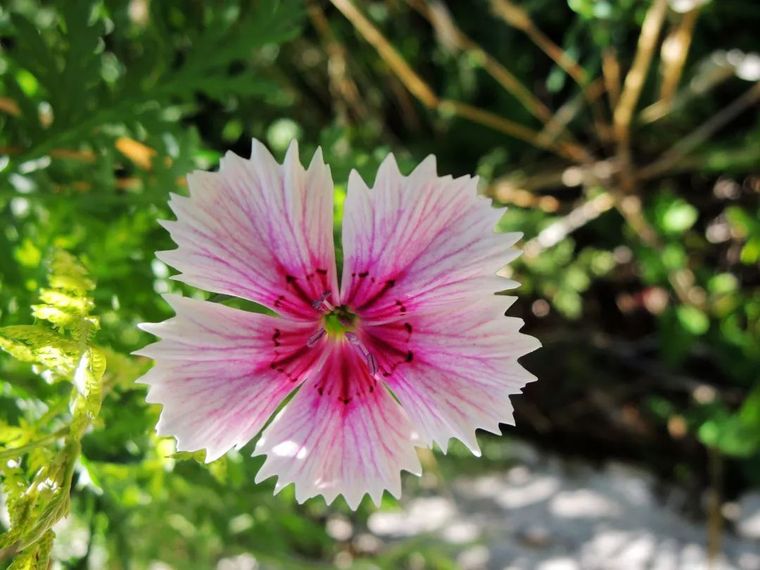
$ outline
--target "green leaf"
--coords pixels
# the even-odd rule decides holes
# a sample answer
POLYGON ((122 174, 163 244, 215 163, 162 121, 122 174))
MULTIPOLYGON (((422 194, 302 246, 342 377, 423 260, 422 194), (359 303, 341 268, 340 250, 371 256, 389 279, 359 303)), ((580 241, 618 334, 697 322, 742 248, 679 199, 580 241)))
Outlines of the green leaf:
POLYGON ((49 566, 55 534, 52 530, 47 530, 41 539, 36 542, 32 547, 27 549, 20 555, 16 557, 8 568, 8 570, 38 570, 47 569, 49 566))
MULTIPOLYGON (((33 306, 33 316, 51 323, 59 330, 53 330, 40 324, 7 326, 0 329, 0 347, 20 361, 34 363, 54 373, 54 379, 67 379, 77 387, 69 406, 72 411, 69 426, 40 439, 33 445, 27 445, 31 432, 47 432, 47 413, 38 419, 38 423, 27 431, 23 423, 18 427, 0 426, 0 439, 21 443, 12 453, 25 456, 24 462, 0 462, 12 528, 0 540, 0 546, 21 551, 14 564, 15 568, 47 568, 54 535, 51 530, 54 524, 69 513, 72 479, 76 463, 81 454, 81 439, 100 411, 103 392, 102 381, 106 368, 106 354, 90 344, 92 333, 97 327, 99 321, 89 314, 95 304, 87 293, 95 286, 81 263, 68 253, 59 250, 53 254, 49 268, 50 287, 40 291, 41 304, 33 306), (43 446, 62 439, 64 444, 56 455, 43 446), (31 481, 25 481, 22 466, 26 464, 31 481)), ((50 418, 56 415, 56 407, 49 407, 50 418)))
POLYGON ((708 282, 708 288, 711 293, 717 295, 725 295, 736 291, 739 284, 737 277, 730 273, 720 273, 711 277, 708 282))
POLYGON ((89 278, 87 271, 81 263, 70 254, 62 250, 56 250, 50 263, 48 280, 51 288, 58 289, 76 294, 81 295, 93 290, 95 286, 94 282, 89 278))
POLYGON ((740 457, 748 457, 760 449, 760 431, 749 426, 736 416, 731 416, 721 419, 711 419, 702 424, 698 431, 698 437, 705 445, 716 448, 728 455, 740 457))
POLYGON ((669 204, 662 214, 662 227, 667 233, 676 234, 683 232, 691 228, 698 218, 698 210, 686 201, 680 199, 676 199, 669 204))
POLYGON ((754 265, 760 262, 760 237, 754 237, 749 239, 742 249, 740 256, 741 261, 746 265, 754 265))
POLYGON ((689 305, 681 305, 676 308, 676 314, 681 325, 690 333, 697 336, 701 335, 707 332, 710 323, 707 315, 702 311, 696 307, 689 305))
POLYGON ((698 434, 701 441, 706 445, 715 447, 725 454, 740 457, 747 457, 760 450, 760 385, 758 385, 745 399, 737 412, 732 414, 722 408, 716 414, 701 425, 698 434))
POLYGON ((39 364, 62 377, 70 376, 75 370, 81 354, 81 346, 76 342, 69 340, 46 328, 39 325, 14 325, 0 328, 0 348, 18 360, 26 362, 39 364))

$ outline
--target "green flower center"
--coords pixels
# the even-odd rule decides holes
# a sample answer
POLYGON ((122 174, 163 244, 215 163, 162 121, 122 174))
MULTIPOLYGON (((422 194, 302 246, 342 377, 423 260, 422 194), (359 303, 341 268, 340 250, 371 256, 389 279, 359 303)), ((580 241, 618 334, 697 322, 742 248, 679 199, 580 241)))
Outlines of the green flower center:
POLYGON ((345 305, 341 305, 325 315, 323 319, 324 324, 324 328, 330 338, 342 338, 348 332, 352 332, 355 328, 357 318, 355 314, 350 311, 345 305))

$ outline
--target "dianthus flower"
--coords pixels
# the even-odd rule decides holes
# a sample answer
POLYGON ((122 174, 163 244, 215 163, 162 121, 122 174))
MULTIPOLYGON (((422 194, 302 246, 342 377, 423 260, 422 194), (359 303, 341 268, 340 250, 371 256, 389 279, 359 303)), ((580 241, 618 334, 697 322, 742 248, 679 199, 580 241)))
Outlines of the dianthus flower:
POLYGON ((281 166, 260 142, 254 141, 250 161, 228 152, 217 173, 195 172, 188 177, 189 197, 173 195, 169 203, 178 220, 162 222, 179 248, 156 253, 161 260, 181 272, 174 278, 211 292, 251 300, 273 311, 273 316, 237 309, 218 303, 166 294, 166 299, 177 315, 162 323, 142 326, 161 340, 137 352, 156 361, 141 381, 149 385, 148 401, 164 405, 157 432, 176 437, 178 450, 205 450, 208 463, 254 439, 277 409, 292 395, 259 438, 253 455, 267 455, 256 482, 277 475, 276 491, 293 482, 298 502, 322 494, 329 504, 341 493, 353 509, 367 492, 377 504, 385 489, 399 496, 402 470, 421 473, 415 446, 447 448, 449 438, 457 438, 479 456, 476 428, 500 434, 499 422, 513 423, 509 397, 534 378, 517 363, 518 357, 539 347, 538 341, 519 332, 522 320, 503 316, 513 298, 494 294, 517 284, 497 276, 497 271, 518 254, 512 247, 521 234, 498 234, 493 230, 502 213, 476 192, 476 178, 438 177, 434 157, 428 157, 407 177, 401 175, 392 154, 382 163, 372 189, 353 171, 349 179, 342 226, 343 268, 339 287, 333 238, 333 181, 318 149, 306 171, 300 163, 297 145, 292 143, 281 166))

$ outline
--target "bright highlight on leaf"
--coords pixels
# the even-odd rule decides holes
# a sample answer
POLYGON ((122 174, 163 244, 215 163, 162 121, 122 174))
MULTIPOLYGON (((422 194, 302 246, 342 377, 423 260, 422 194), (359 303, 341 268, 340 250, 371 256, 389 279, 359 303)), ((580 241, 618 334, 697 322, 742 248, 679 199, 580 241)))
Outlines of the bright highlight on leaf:
POLYGON ((277 476, 276 491, 293 482, 299 502, 320 494, 330 503, 339 493, 355 509, 366 492, 378 504, 385 489, 398 497, 401 489, 400 471, 421 472, 414 446, 447 448, 449 439, 458 438, 477 456, 476 428, 500 434, 499 424, 513 422, 509 397, 534 378, 519 365, 516 359, 540 346, 536 340, 519 332, 522 320, 503 316, 513 298, 494 295, 513 284, 495 275, 518 252, 513 247, 520 234, 495 234, 494 228, 502 213, 477 194, 475 178, 438 177, 433 156, 428 158, 408 176, 402 176, 391 154, 382 164, 372 189, 354 172, 350 175, 343 219, 343 269, 339 287, 333 240, 333 180, 318 150, 307 169, 301 165, 296 144, 292 142, 282 165, 256 140, 250 161, 228 152, 218 173, 196 172, 189 177, 190 197, 172 196, 170 205, 178 220, 163 223, 179 248, 158 253, 158 258, 182 272, 175 278, 194 286, 260 303, 277 313, 276 317, 243 311, 214 303, 166 295, 177 316, 163 323, 143 327, 162 339, 137 353, 155 359, 155 365, 141 380, 150 386, 148 400, 164 406, 158 426, 159 434, 176 436, 178 451, 205 450, 209 462, 255 438, 288 395, 292 397, 262 434, 253 454, 268 456, 256 480, 277 476))

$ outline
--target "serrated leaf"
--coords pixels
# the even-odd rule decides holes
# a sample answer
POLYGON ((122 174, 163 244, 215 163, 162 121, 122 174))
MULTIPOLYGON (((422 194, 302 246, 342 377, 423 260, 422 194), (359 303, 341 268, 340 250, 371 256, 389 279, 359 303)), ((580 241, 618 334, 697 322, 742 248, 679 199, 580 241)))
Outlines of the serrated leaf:
POLYGON ((161 82, 153 87, 153 95, 187 94, 198 90, 217 98, 232 94, 260 94, 273 90, 273 85, 258 77, 245 77, 224 73, 233 62, 245 59, 257 49, 269 44, 284 42, 297 34, 305 14, 302 3, 295 0, 264 0, 254 4, 253 8, 224 33, 219 26, 212 26, 201 36, 196 38, 184 64, 170 80, 161 82))
POLYGON ((12 448, 24 444, 28 439, 29 431, 22 427, 9 425, 4 422, 0 422, 0 440, 6 448, 12 448))
POLYGON ((54 254, 50 264, 48 279, 50 287, 54 289, 59 289, 80 295, 84 294, 94 289, 95 285, 93 281, 89 278, 87 271, 77 259, 70 254, 61 250, 57 250, 54 254))
POLYGON ((87 315, 93 309, 94 304, 90 298, 79 295, 74 295, 65 291, 50 289, 40 289, 39 299, 44 303, 78 315, 87 315))
POLYGON ((81 349, 79 344, 63 337, 58 334, 38 325, 14 325, 0 328, 0 348, 22 362, 37 363, 61 376, 68 376, 72 374, 76 367, 80 357, 81 349))
POLYGON ((47 530, 43 536, 32 547, 25 550, 21 555, 17 556, 7 570, 43 570, 49 568, 52 550, 55 534, 52 530, 47 530))

